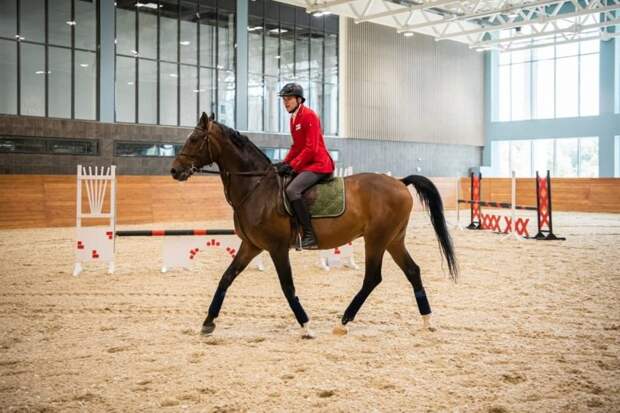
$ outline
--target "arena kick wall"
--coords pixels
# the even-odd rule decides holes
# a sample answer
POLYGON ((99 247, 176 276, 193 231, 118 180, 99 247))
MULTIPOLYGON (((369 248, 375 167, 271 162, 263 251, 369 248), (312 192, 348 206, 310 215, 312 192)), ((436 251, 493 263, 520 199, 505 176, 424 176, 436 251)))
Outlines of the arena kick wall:
MULTIPOLYGON (((232 219, 232 212, 224 197, 221 183, 218 177, 196 176, 184 183, 179 183, 166 176, 118 176, 117 181, 118 224, 142 224, 168 222, 189 222, 232 219)), ((76 175, 0 175, 0 228, 70 227, 75 225, 75 207, 76 175)), ((620 179, 607 178, 589 179, 552 178, 554 211, 620 212, 620 179)), ((499 202, 510 202, 510 178, 485 178, 481 199, 499 202)), ((437 186, 443 198, 446 209, 455 209, 456 189, 456 178, 431 178, 437 186)), ((519 178, 517 182, 517 204, 535 204, 534 178, 519 178)), ((461 197, 469 198, 469 179, 465 177, 460 179, 461 197)), ((421 210, 418 204, 414 211, 421 210)))

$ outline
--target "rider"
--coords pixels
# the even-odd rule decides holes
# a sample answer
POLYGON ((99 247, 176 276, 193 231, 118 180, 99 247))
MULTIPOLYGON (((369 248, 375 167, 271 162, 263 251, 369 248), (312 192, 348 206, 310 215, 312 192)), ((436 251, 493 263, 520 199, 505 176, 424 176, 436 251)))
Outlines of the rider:
POLYGON ((291 115, 290 124, 290 129, 293 140, 291 148, 283 162, 276 164, 276 168, 281 175, 293 175, 294 177, 286 189, 286 194, 295 214, 303 229, 301 248, 310 248, 317 247, 316 237, 311 224, 311 218, 302 196, 303 192, 318 182, 331 176, 334 170, 334 163, 327 150, 321 130, 320 120, 316 113, 304 104, 305 100, 302 86, 295 83, 287 83, 279 93, 285 108, 291 115))

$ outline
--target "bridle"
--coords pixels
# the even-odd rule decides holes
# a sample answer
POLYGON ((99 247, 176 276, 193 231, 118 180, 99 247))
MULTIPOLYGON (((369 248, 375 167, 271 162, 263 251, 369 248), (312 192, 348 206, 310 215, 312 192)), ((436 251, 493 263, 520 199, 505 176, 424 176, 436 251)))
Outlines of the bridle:
MULTIPOLYGON (((196 173, 217 174, 223 176, 225 197, 228 203, 233 209, 241 207, 259 187, 265 177, 271 172, 275 172, 275 166, 269 165, 264 171, 240 171, 234 172, 223 170, 225 171, 217 171, 203 170, 195 166, 192 156, 186 154, 182 151, 176 156, 181 157, 185 157, 191 161, 190 176, 196 173), (251 177, 259 176, 260 177, 256 183, 244 196, 238 205, 234 205, 229 195, 230 180, 233 175, 251 177)), ((214 162, 209 137, 211 121, 207 129, 200 127, 194 128, 205 132, 202 141, 198 150, 201 154, 206 144, 206 146, 209 155, 210 165, 214 162)))

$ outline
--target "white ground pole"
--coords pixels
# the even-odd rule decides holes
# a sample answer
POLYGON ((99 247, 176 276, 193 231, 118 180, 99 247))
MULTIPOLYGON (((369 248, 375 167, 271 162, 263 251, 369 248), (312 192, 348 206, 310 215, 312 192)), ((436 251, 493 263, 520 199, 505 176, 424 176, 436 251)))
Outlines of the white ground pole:
MULTIPOLYGON (((116 166, 100 167, 95 166, 93 174, 92 166, 86 167, 78 164, 77 169, 76 231, 77 237, 81 237, 82 219, 96 219, 107 218, 109 221, 108 227, 115 231, 115 214, 116 210, 115 205, 115 189, 116 166), (106 213, 102 212, 108 181, 110 181, 111 200, 110 205, 110 212, 106 213), (82 211, 82 188, 83 184, 86 188, 89 208, 87 214, 82 211)), ((78 276, 82 270, 82 260, 76 254, 76 260, 73 273, 74 276, 78 276)), ((108 274, 114 273, 114 263, 113 259, 108 262, 108 274)), ((112 236, 112 242, 114 242, 114 236, 112 236)), ((114 245, 112 249, 114 252, 114 245)))
POLYGON ((516 172, 512 170, 511 175, 511 223, 512 221, 510 232, 504 236, 501 240, 505 240, 510 238, 515 239, 520 241, 524 239, 516 231, 516 172))
MULTIPOLYGON (((319 265, 323 270, 327 271, 331 270, 329 265, 330 261, 338 261, 339 257, 335 253, 335 249, 320 251, 319 265)), ((352 246, 343 246, 339 248, 341 252, 345 252, 342 263, 345 267, 358 270, 359 266, 355 263, 352 246)), ((353 174, 353 166, 349 166, 345 168, 336 168, 334 176, 338 177, 345 177, 353 174)))

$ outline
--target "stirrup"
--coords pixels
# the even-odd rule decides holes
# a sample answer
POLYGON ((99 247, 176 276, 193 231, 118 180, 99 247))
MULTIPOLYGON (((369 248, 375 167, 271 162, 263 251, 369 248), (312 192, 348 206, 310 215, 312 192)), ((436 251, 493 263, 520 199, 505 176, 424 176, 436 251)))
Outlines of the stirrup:
POLYGON ((316 237, 312 236, 313 244, 305 246, 303 245, 304 241, 310 241, 310 239, 304 239, 300 237, 300 247, 303 249, 310 250, 314 250, 318 249, 318 242, 316 239, 316 237))

